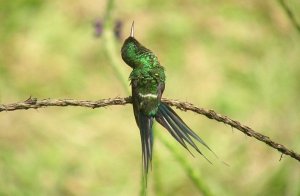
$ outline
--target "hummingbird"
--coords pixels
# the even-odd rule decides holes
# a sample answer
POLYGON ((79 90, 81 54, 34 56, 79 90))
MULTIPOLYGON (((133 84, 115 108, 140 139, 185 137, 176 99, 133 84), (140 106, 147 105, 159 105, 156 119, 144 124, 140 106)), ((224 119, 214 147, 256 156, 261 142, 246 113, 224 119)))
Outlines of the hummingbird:
POLYGON ((195 143, 194 140, 202 144, 209 150, 215 154, 201 138, 193 131, 186 124, 175 112, 171 107, 161 101, 162 95, 164 91, 166 78, 164 68, 160 63, 156 55, 150 50, 141 44, 134 36, 134 23, 133 21, 131 28, 130 36, 125 40, 121 49, 121 55, 124 62, 133 69, 129 76, 132 92, 132 104, 136 123, 140 131, 141 142, 142 146, 142 153, 143 175, 147 182, 147 177, 149 166, 152 162, 153 134, 152 128, 154 120, 155 120, 165 128, 175 139, 178 142, 193 155, 188 148, 187 144, 188 144, 204 157, 207 161, 211 163, 199 149, 195 143))

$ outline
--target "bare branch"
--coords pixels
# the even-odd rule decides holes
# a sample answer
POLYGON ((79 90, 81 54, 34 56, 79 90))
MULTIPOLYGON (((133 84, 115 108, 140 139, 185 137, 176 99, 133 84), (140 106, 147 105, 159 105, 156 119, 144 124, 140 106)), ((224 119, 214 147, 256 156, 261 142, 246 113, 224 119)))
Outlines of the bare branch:
POLYGON ((35 98, 29 97, 26 101, 13 103, 11 104, 4 105, 0 105, 0 112, 7 111, 24 110, 31 109, 35 109, 54 106, 62 107, 69 106, 79 106, 83 107, 96 108, 108 106, 113 105, 124 105, 130 103, 131 103, 131 97, 123 98, 113 98, 103 99, 96 101, 79 100, 69 99, 48 99, 38 100, 35 98))
MULTIPOLYGON (((172 100, 164 98, 161 101, 171 106, 174 106, 181 110, 186 111, 192 111, 199 114, 206 116, 207 118, 215 120, 231 126, 244 133, 249 137, 253 137, 260 141, 265 143, 283 154, 287 155, 299 161, 300 161, 300 154, 296 153, 283 145, 273 141, 268 137, 262 134, 255 131, 249 127, 241 124, 239 121, 233 120, 226 116, 217 113, 213 110, 205 110, 207 109, 197 107, 192 104, 187 102, 183 102, 176 100, 172 100)), ((24 110, 31 109, 35 109, 53 106, 61 107, 70 106, 79 106, 83 107, 96 108, 114 105, 125 105, 131 103, 131 97, 121 98, 113 98, 103 99, 96 101, 81 100, 67 99, 48 99, 38 100, 35 98, 29 97, 26 101, 9 104, 3 105, 5 104, 0 104, 0 112, 7 111, 24 110)))
POLYGON ((189 110, 202 115, 206 116, 207 118, 215 120, 231 126, 242 132, 246 134, 247 136, 256 138, 256 139, 265 143, 275 149, 276 149, 283 154, 285 154, 299 161, 300 161, 300 154, 295 153, 294 151, 290 150, 283 145, 275 142, 273 141, 268 137, 262 134, 255 131, 251 128, 245 125, 242 125, 239 121, 233 120, 226 116, 217 113, 213 110, 208 110, 201 108, 197 107, 190 103, 173 100, 163 99, 163 103, 164 102, 171 106, 174 106, 181 110, 185 111, 189 110))

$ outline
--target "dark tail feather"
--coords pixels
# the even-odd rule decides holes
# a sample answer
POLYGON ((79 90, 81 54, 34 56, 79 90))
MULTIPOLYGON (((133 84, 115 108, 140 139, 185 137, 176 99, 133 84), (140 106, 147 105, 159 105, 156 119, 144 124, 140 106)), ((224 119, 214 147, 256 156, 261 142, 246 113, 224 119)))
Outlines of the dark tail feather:
POLYGON ((172 136, 184 147, 187 149, 185 142, 189 143, 194 149, 204 157, 207 161, 211 163, 203 154, 199 149, 191 138, 192 137, 203 145, 209 150, 216 156, 217 156, 208 146, 198 135, 191 130, 175 112, 175 111, 168 106, 163 103, 161 103, 159 107, 159 110, 156 116, 156 120, 169 131, 172 136), (178 136, 180 139, 176 138, 174 135, 178 136))
POLYGON ((149 117, 140 112, 139 115, 139 126, 141 138, 142 148, 142 156, 143 168, 143 172, 146 184, 147 184, 147 176, 148 172, 149 164, 151 164, 152 158, 153 136, 152 128, 153 122, 153 117, 149 117))
POLYGON ((156 120, 169 131, 169 132, 183 147, 189 151, 192 156, 194 156, 190 151, 187 146, 183 138, 184 137, 181 133, 177 131, 177 129, 172 128, 174 127, 171 121, 171 124, 170 121, 165 118, 163 114, 159 111, 158 111, 156 116, 156 120))
POLYGON ((181 129, 185 129, 188 133, 190 135, 199 142, 203 145, 209 150, 217 157, 217 156, 214 151, 212 151, 206 143, 195 133, 188 127, 185 123, 175 112, 172 108, 167 105, 163 104, 162 103, 162 107, 164 107, 167 113, 172 116, 171 118, 175 120, 177 125, 180 126, 181 129), (176 120, 177 118, 177 122, 176 120))

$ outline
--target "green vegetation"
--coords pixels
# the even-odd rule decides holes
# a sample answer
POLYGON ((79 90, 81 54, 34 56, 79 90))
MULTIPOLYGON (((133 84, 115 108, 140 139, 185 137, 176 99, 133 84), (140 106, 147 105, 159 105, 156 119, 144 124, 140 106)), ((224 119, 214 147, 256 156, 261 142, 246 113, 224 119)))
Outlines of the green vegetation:
MULTIPOLYGON (((41 98, 70 98, 95 100, 109 97, 128 96, 128 90, 124 88, 124 76, 128 76, 131 69, 121 61, 120 50, 122 42, 129 33, 131 22, 135 20, 135 36, 157 54, 167 73, 165 97, 189 101, 205 108, 211 108, 246 124, 277 141, 299 152, 300 104, 300 35, 287 16, 280 3, 276 1, 209 1, 205 0, 169 1, 115 1, 110 14, 106 16, 123 22, 122 38, 113 45, 114 38, 110 31, 105 31, 100 38, 95 38, 93 22, 105 15, 106 1, 62 1, 14 0, 0 2, 0 104, 25 100, 30 96, 41 98)), ((7 112, 0 113, 0 195, 138 195, 141 188, 141 148, 139 132, 134 120, 132 108, 116 106, 105 109, 65 108, 50 108, 35 110, 7 112)), ((199 146, 212 161, 212 166, 199 155, 194 158, 187 152, 158 124, 155 131, 157 138, 154 145, 154 164, 149 176, 148 195, 198 195, 199 191, 217 195, 300 195, 300 171, 298 162, 286 156, 280 161, 280 153, 260 142, 245 136, 229 127, 198 115, 177 111, 182 117, 209 145, 229 167, 199 146)), ((291 7, 296 19, 300 22, 300 3, 295 0, 285 1, 291 7)))

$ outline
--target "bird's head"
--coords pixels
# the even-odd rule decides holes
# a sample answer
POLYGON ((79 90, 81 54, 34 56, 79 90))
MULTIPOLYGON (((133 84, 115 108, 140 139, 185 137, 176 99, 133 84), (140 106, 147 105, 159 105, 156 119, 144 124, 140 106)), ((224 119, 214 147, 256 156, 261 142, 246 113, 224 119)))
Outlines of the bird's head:
POLYGON ((141 63, 140 55, 144 52, 149 51, 148 49, 147 49, 138 42, 134 37, 134 22, 133 22, 131 27, 131 31, 130 35, 124 42, 121 50, 121 54, 122 58, 126 64, 133 68, 135 68, 142 64, 141 63))

